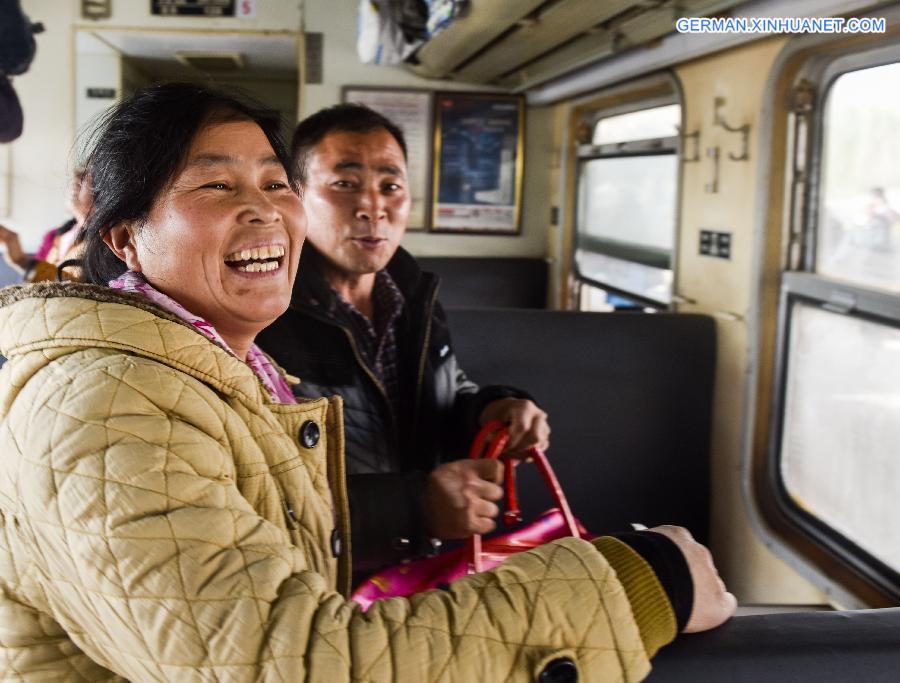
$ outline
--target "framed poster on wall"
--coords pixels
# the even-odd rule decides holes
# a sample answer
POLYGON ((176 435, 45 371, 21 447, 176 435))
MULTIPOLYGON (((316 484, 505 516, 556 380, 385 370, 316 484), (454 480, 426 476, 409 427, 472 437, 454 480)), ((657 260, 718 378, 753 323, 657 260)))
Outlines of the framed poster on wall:
POLYGON ((412 201, 408 225, 408 230, 423 230, 428 227, 430 216, 431 190, 433 98, 431 91, 410 89, 389 89, 354 86, 345 86, 341 97, 344 102, 363 104, 385 116, 402 129, 408 148, 408 175, 409 189, 412 201))
POLYGON ((435 149, 433 191, 435 199, 432 209, 431 230, 437 232, 459 232, 489 234, 518 234, 520 229, 524 142, 524 100, 519 96, 453 92, 442 92, 435 96, 435 149))

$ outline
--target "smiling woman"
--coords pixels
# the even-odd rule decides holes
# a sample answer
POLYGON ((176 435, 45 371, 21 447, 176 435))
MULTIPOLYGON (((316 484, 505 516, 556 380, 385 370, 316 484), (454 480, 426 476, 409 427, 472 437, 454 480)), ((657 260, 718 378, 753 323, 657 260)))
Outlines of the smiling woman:
POLYGON ((245 358, 256 334, 287 308, 305 231, 305 220, 277 130, 277 120, 236 100, 232 103, 189 85, 174 85, 145 93, 143 107, 158 106, 171 120, 157 115, 149 127, 131 100, 109 115, 105 137, 99 139, 90 161, 97 181, 97 207, 87 225, 86 271, 89 281, 99 284, 117 283, 118 288, 140 279, 210 323, 239 358, 245 358), (184 102, 183 108, 163 109, 166 100, 184 102), (139 183, 122 183, 123 173, 143 180, 139 183), (102 193, 102 182, 113 178, 111 192, 102 193), (161 146, 157 141, 160 135, 177 138, 161 146), (117 144, 127 135, 131 142, 127 147, 117 144))
POLYGON ((660 529, 635 546, 609 537, 590 542, 570 537, 517 556, 493 571, 462 579, 447 590, 376 603, 364 614, 347 598, 350 571, 349 525, 340 398, 295 401, 284 376, 254 344, 254 335, 288 307, 305 231, 305 218, 274 122, 264 113, 229 96, 194 86, 169 84, 138 92, 108 116, 89 158, 96 204, 87 224, 86 271, 90 282, 9 287, 0 293, 0 352, 9 359, 0 373, 0 667, 1 677, 154 680, 526 680, 569 680, 578 669, 591 676, 633 680, 647 673, 649 658, 681 628, 698 631, 721 623, 735 608, 706 553, 684 530, 660 529), (657 577, 643 557, 665 557, 666 573, 657 577))

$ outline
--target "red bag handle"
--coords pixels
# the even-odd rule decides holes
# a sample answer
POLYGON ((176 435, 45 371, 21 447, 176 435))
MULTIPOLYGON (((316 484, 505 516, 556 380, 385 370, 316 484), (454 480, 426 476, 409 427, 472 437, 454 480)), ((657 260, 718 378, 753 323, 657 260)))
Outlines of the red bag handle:
MULTIPOLYGON (((468 456, 472 459, 499 459, 503 461, 505 470, 504 477, 507 501, 507 510, 504 515, 504 520, 507 525, 523 521, 518 503, 515 481, 515 468, 520 461, 515 458, 500 456, 509 439, 509 430, 507 425, 498 421, 491 421, 484 425, 474 440, 468 456)), ((578 527, 562 489, 543 451, 533 446, 524 462, 534 462, 561 512, 570 535, 580 537, 578 527)), ((475 534, 467 542, 469 574, 482 572, 481 535, 475 534)))

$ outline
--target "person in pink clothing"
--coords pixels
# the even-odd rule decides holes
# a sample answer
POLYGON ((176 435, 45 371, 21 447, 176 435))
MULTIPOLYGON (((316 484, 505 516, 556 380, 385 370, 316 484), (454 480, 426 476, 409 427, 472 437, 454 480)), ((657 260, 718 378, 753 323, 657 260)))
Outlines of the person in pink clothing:
MULTIPOLYGON (((68 261, 78 259, 80 252, 80 236, 81 228, 92 207, 92 194, 90 177, 85 168, 79 167, 75 169, 67 192, 66 205, 73 217, 61 225, 48 231, 44 236, 40 246, 33 255, 23 251, 18 233, 0 225, 0 242, 6 262, 23 276, 25 282, 37 282, 57 279, 59 266, 68 261)), ((79 271, 73 268, 60 273, 60 277, 66 279, 80 279, 79 271)))

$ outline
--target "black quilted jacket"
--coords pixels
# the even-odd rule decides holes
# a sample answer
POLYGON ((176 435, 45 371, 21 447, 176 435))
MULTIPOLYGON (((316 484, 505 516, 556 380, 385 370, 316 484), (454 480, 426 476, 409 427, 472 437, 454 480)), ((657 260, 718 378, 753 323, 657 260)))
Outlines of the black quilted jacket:
POLYGON ((302 379, 294 393, 304 397, 339 395, 344 399, 345 446, 352 525, 351 551, 357 579, 377 568, 419 554, 430 548, 423 525, 422 496, 426 472, 442 462, 466 457, 468 445, 478 429, 478 417, 486 404, 503 397, 529 397, 526 393, 506 386, 479 387, 468 379, 456 360, 443 310, 437 301, 438 277, 420 270, 412 256, 400 248, 386 268, 403 293, 406 304, 398 325, 401 389, 399 415, 394 418, 384 389, 356 347, 352 323, 337 302, 336 295, 324 279, 318 266, 321 256, 307 243, 304 250, 290 309, 255 340, 289 373, 302 379))

